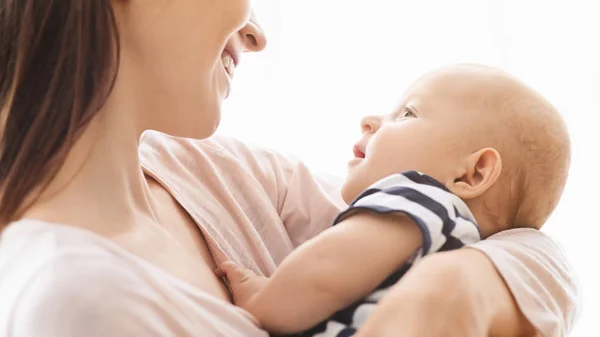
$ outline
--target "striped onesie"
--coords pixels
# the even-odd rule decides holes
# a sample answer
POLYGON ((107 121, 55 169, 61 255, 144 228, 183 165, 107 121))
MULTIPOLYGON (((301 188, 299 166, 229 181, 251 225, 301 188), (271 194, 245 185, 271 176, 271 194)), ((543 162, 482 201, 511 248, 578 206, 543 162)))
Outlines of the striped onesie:
POLYGON ((358 210, 365 210, 378 213, 401 212, 411 218, 421 231, 423 236, 423 245, 404 266, 392 274, 380 284, 374 292, 367 297, 338 312, 328 319, 311 329, 295 336, 304 337, 342 337, 353 336, 374 309, 378 302, 389 290, 410 268, 414 264, 428 254, 441 251, 453 250, 480 240, 480 232, 473 216, 467 206, 460 198, 453 194, 443 185, 431 177, 421 174, 415 171, 410 171, 400 174, 396 174, 381 180, 373 185, 356 198, 334 221, 334 225, 350 216, 358 210))

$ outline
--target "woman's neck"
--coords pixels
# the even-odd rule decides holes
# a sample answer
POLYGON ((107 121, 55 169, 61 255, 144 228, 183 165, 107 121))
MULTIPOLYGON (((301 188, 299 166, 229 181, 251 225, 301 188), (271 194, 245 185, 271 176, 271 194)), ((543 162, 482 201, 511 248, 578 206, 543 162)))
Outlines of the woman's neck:
POLYGON ((110 101, 92 122, 70 152, 57 175, 35 203, 25 212, 24 217, 85 228, 109 237, 115 237, 129 232, 137 225, 146 225, 157 221, 151 196, 139 162, 138 153, 139 129, 133 114, 110 112, 110 101))

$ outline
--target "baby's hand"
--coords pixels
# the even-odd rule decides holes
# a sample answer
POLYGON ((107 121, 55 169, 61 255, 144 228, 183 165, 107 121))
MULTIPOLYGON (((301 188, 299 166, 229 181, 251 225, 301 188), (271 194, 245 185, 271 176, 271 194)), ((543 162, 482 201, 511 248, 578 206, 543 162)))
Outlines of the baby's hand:
POLYGON ((267 285, 268 278, 256 275, 255 273, 230 261, 228 261, 221 264, 217 272, 218 276, 227 277, 229 283, 229 287, 232 293, 234 304, 247 310, 249 309, 252 300, 259 291, 267 285))

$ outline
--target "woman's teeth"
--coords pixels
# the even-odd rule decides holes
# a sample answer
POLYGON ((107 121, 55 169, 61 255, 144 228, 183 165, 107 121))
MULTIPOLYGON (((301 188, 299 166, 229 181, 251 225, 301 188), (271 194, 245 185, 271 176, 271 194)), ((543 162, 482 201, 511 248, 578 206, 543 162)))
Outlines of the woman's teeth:
POLYGON ((227 73, 228 73, 229 77, 233 77, 235 66, 233 59, 230 55, 223 55, 222 58, 222 62, 227 73))

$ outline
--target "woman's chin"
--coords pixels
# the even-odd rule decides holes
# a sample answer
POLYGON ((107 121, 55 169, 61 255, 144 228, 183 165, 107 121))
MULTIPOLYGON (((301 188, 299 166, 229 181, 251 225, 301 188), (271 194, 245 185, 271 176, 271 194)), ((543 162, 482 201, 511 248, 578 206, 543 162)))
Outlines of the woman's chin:
POLYGON ((208 121, 201 126, 203 127, 197 128, 192 132, 194 135, 186 138, 205 139, 210 137, 217 131, 219 124, 220 126, 220 115, 219 113, 219 118, 216 118, 212 121, 208 121))
MULTIPOLYGON (((210 137, 216 132, 221 120, 221 114, 220 109, 214 109, 214 111, 210 111, 204 107, 205 108, 194 112, 191 118, 181 118, 177 120, 177 117, 172 115, 171 120, 160 126, 154 129, 158 131, 176 137, 198 139, 204 139, 210 137)), ((192 114, 191 110, 187 115, 192 114)))

